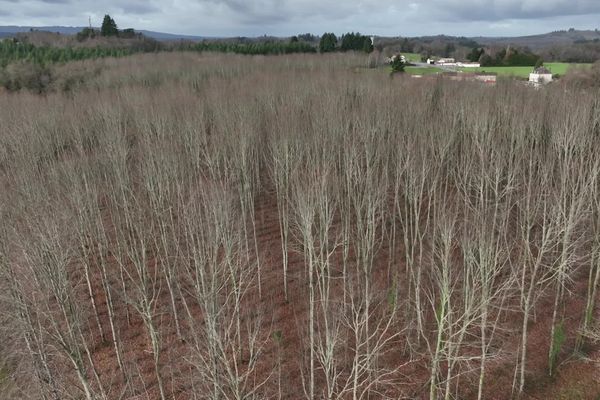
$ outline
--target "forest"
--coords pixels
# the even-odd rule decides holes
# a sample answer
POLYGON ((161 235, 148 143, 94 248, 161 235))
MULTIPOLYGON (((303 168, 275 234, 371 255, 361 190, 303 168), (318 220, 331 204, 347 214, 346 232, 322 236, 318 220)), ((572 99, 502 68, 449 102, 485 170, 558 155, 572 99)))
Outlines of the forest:
POLYGON ((365 53, 301 54, 270 56, 180 52, 78 61, 56 66, 58 76, 87 70, 69 91, 0 91, 0 381, 0 397, 10 399, 246 399, 445 399, 597 399, 600 395, 600 312, 598 306, 600 275, 600 99, 598 91, 552 85, 538 90, 507 80, 492 86, 438 79, 420 80, 368 68, 365 53))
POLYGON ((323 41, 319 45, 317 36, 307 34, 285 38, 264 37, 260 38, 244 38, 244 37, 195 41, 158 41, 137 33, 133 29, 119 30, 114 25, 112 34, 103 34, 99 31, 88 28, 71 37, 64 35, 35 31, 0 40, 0 68, 5 69, 8 65, 18 62, 26 62, 41 66, 72 61, 113 57, 123 57, 138 53, 146 53, 186 51, 229 53, 251 55, 277 55, 299 53, 308 53, 340 51, 362 51, 369 53, 373 51, 372 38, 356 33, 348 33, 338 38, 333 34, 324 34, 325 38, 329 35, 329 42, 324 46, 323 41))

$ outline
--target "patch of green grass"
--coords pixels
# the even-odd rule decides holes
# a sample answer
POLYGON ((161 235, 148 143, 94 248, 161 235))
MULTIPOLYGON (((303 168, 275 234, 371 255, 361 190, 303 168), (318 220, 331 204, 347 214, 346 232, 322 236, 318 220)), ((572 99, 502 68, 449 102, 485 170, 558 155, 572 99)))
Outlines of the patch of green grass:
POLYGON ((552 339, 551 348, 551 352, 549 356, 549 368, 550 374, 552 374, 557 358, 566 339, 566 335, 563 322, 562 321, 555 327, 554 334, 552 339))
POLYGON ((408 63, 409 62, 421 62, 421 54, 417 53, 402 53, 400 54, 404 55, 408 63))
MULTIPOLYGON (((480 72, 495 73, 501 76, 506 76, 527 79, 533 70, 533 66, 526 66, 524 67, 491 67, 469 68, 459 68, 459 70, 466 72, 480 72)), ((592 64, 582 64, 560 63, 545 63, 545 67, 550 70, 552 74, 565 75, 568 69, 574 67, 588 67, 592 64)))
POLYGON ((0 387, 4 386, 9 376, 9 371, 5 368, 0 366, 0 387))
POLYGON ((587 64, 567 63, 546 63, 545 66, 548 69, 554 74, 563 75, 565 75, 569 68, 590 68, 592 64, 587 64))
POLYGON ((430 75, 440 73, 444 71, 440 68, 434 67, 410 67, 410 66, 405 68, 405 72, 411 75, 430 75))
POLYGON ((492 67, 470 68, 466 68, 462 67, 464 68, 459 68, 460 71, 467 72, 477 72, 494 73, 500 76, 510 76, 520 78, 528 78, 530 73, 533 69, 533 67, 492 67))
POLYGON ((583 400, 585 397, 585 393, 579 388, 569 387, 571 388, 565 388, 561 389, 557 395, 556 399, 559 400, 583 400))

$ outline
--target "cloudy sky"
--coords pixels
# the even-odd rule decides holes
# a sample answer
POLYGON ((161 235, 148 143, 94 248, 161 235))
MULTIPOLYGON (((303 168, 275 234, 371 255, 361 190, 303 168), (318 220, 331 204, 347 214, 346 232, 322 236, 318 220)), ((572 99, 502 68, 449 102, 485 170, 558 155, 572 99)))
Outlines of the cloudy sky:
POLYGON ((109 13, 121 28, 128 27, 174 33, 209 36, 258 36, 263 34, 284 36, 308 32, 319 34, 326 31, 341 33, 350 31, 389 36, 411 36, 435 34, 445 34, 471 36, 505 36, 533 34, 568 28, 587 29, 600 28, 600 0, 229 0, 0 0, 0 25, 16 25, 39 26, 52 25, 85 26, 91 16, 93 25, 99 26, 104 14, 109 13))

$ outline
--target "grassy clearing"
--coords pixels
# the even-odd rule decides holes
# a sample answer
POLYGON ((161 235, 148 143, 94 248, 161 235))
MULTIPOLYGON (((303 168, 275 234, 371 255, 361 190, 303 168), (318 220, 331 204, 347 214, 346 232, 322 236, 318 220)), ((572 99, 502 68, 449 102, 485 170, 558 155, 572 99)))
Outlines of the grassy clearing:
POLYGON ((459 68, 460 71, 467 72, 478 72, 495 73, 501 76, 508 76, 522 78, 527 78, 532 70, 532 67, 484 67, 480 68, 459 68))
POLYGON ((8 382, 8 379, 10 375, 9 371, 6 367, 2 366, 0 366, 0 389, 2 389, 6 387, 8 382))
POLYGON ((565 75, 568 70, 572 68, 590 68, 592 64, 572 63, 546 63, 545 65, 553 74, 564 75, 565 75))
MULTIPOLYGON (((526 66, 524 67, 492 67, 470 68, 459 68, 460 71, 469 72, 482 72, 495 73, 501 76, 506 76, 527 79, 534 68, 530 66, 526 66)), ((588 67, 592 64, 582 64, 560 63, 546 63, 545 66, 554 74, 565 75, 568 70, 573 67, 588 67)))
POLYGON ((421 54, 417 53, 400 53, 405 56, 407 61, 410 62, 420 62, 421 60, 421 54))

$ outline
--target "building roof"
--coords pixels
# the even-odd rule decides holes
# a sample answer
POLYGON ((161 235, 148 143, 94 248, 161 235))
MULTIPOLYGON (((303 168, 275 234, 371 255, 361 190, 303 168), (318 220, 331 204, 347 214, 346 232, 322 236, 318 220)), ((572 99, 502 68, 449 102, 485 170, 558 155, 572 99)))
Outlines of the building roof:
POLYGON ((542 66, 543 67, 539 67, 535 69, 534 69, 533 73, 538 74, 551 74, 551 72, 546 68, 542 66))

